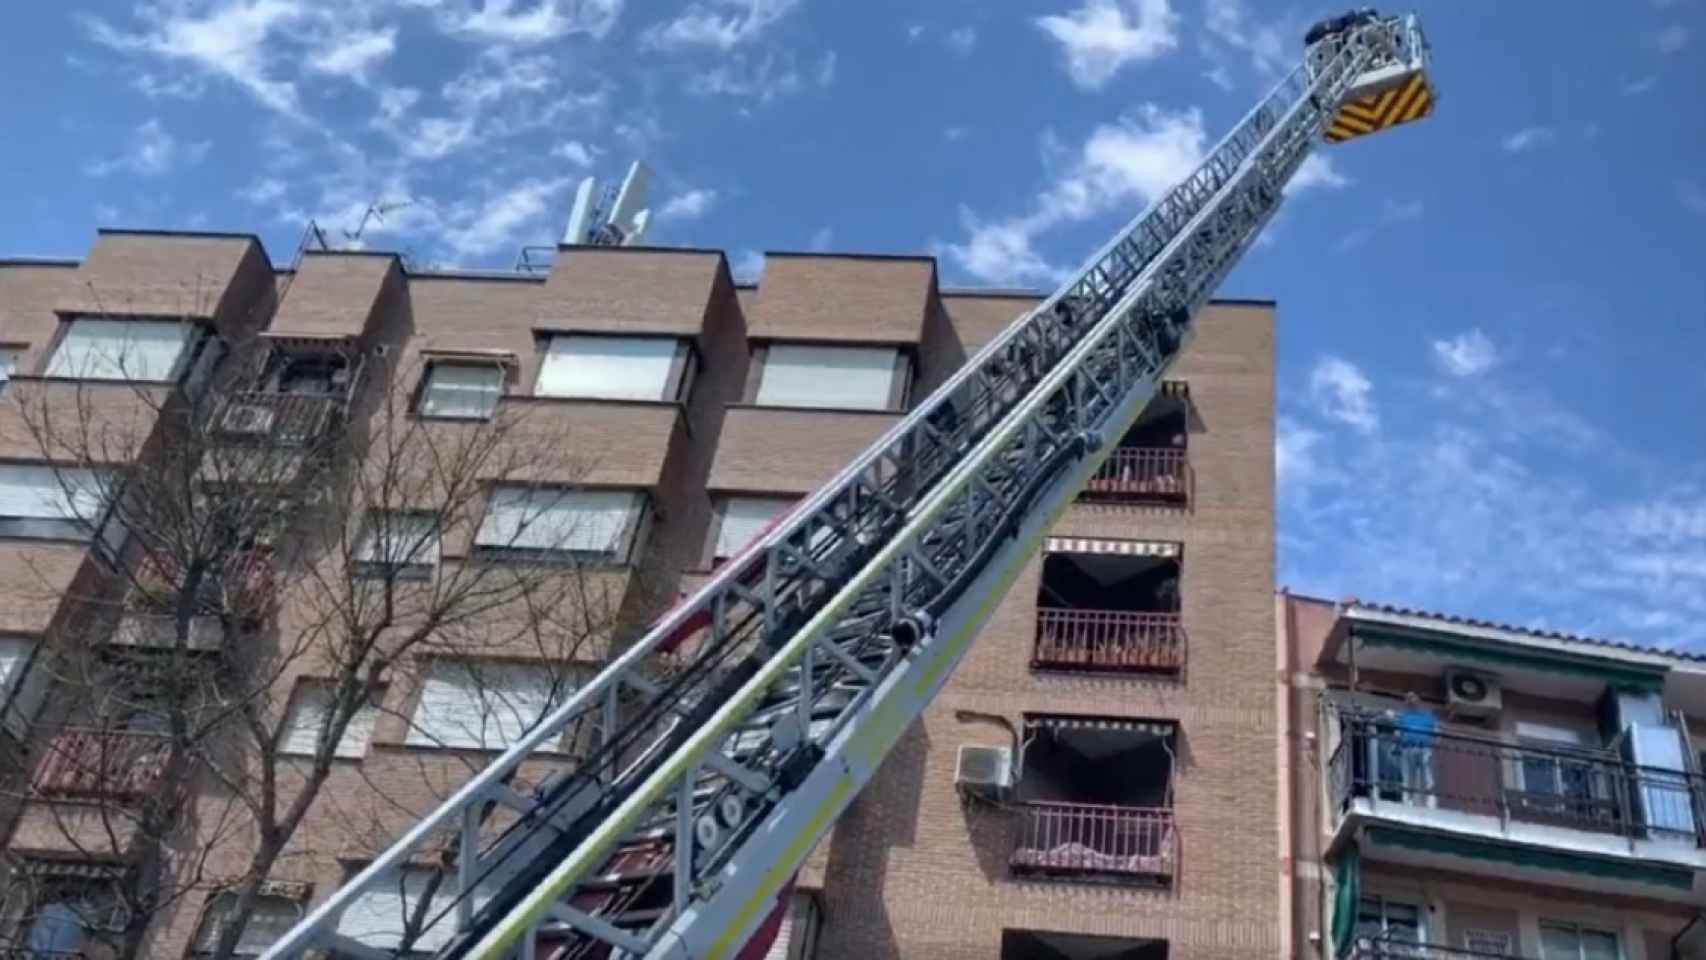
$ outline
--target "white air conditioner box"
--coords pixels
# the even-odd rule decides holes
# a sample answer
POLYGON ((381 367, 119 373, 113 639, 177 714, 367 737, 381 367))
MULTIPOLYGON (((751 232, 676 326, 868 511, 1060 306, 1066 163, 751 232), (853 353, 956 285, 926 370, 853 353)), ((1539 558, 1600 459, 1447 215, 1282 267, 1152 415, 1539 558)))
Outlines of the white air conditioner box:
POLYGON ((1012 767, 1011 752, 1008 748, 965 745, 961 745, 958 750, 955 781, 957 789, 963 794, 993 799, 1004 799, 1012 784, 1012 767))
POLYGON ((1502 707, 1502 693, 1497 679, 1489 675, 1462 669, 1451 669, 1446 672, 1446 697, 1448 711, 1452 716, 1482 718, 1497 715, 1502 707))

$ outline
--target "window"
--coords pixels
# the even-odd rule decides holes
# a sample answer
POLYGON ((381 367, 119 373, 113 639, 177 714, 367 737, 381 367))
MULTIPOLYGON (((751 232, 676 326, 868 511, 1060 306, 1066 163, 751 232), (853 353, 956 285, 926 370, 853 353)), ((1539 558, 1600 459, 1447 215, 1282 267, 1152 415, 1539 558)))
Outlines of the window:
POLYGON ((549 337, 535 389, 538 396, 644 400, 685 400, 692 377, 692 352, 687 342, 671 337, 561 335, 549 337))
MULTIPOLYGON (((419 914, 427 928, 413 939, 408 957, 434 953, 447 944, 455 932, 454 903, 456 878, 446 874, 434 884, 437 871, 423 867, 403 868, 390 883, 377 884, 365 891, 346 908, 338 924, 337 933, 363 945, 379 949, 394 949, 402 942, 406 925, 419 914), (418 911, 418 906, 428 890, 432 890, 431 901, 424 911, 418 911)), ((477 911, 490 897, 478 887, 473 897, 477 911)))
POLYGON ((76 468, 56 468, 43 465, 0 465, 0 536, 43 539, 89 540, 110 496, 105 476, 95 471, 76 468))
POLYGON ((509 487, 495 487, 474 542, 477 550, 523 556, 579 557, 607 562, 626 563, 632 546, 639 540, 638 530, 644 515, 644 495, 634 491, 509 487))
POLYGON ((1586 928, 1573 924, 1549 921, 1542 921, 1540 925, 1542 960, 1617 960, 1620 955, 1617 935, 1613 932, 1586 928))
MULTIPOLYGON (((308 680, 298 686, 288 708, 283 739, 280 744, 280 752, 287 755, 314 756, 332 701, 333 689, 328 681, 308 680)), ((375 704, 368 703, 357 710, 334 749, 335 758, 358 759, 364 757, 380 712, 375 704)))
POLYGON ((795 502, 793 498, 731 496, 723 499, 720 506, 720 521, 713 550, 713 561, 720 561, 733 557, 758 537, 772 521, 790 508, 795 502))
POLYGON ((1519 720, 1516 725, 1517 738, 1534 749, 1522 752, 1518 770, 1521 788, 1531 802, 1548 798, 1572 798, 1579 801, 1591 800, 1595 795, 1595 771, 1591 761, 1571 759, 1569 751, 1580 746, 1581 734, 1571 729, 1519 720))
POLYGON ((33 720, 44 699, 50 678, 49 671, 33 668, 38 645, 34 639, 17 637, 0 637, 0 708, 5 711, 0 720, 0 728, 21 739, 27 734, 29 725, 33 720))
POLYGON ((29 907, 20 920, 19 928, 26 956, 96 956, 102 948, 117 945, 127 924, 127 913, 110 882, 79 875, 86 872, 101 875, 110 869, 99 865, 37 861, 24 863, 25 883, 29 884, 29 907))
POLYGON ((430 665, 407 739, 408 745, 419 746, 495 750, 508 748, 567 694, 567 684, 543 664, 500 663, 441 660, 430 665))
POLYGON ((1356 932, 1358 938, 1376 939, 1405 944, 1419 944, 1424 942, 1423 912, 1417 904, 1374 896, 1362 898, 1359 904, 1356 932))
POLYGON ((444 418, 488 419, 494 414, 503 391, 504 368, 496 363, 461 363, 434 361, 429 365, 419 407, 421 416, 444 418))
POLYGON ((175 380, 195 329, 191 324, 179 321, 156 321, 121 319, 78 318, 71 321, 47 369, 47 376, 100 380, 161 381, 175 380))
POLYGON ((889 410, 903 408, 907 374, 905 363, 895 348, 783 344, 770 344, 765 355, 755 403, 765 406, 874 410, 889 410))
POLYGON ((429 514, 375 511, 370 517, 353 554, 356 572, 371 575, 394 575, 412 577, 428 577, 440 558, 440 537, 437 516, 429 514))
POLYGON ((17 358, 20 351, 16 349, 0 347, 0 392, 3 392, 7 384, 15 372, 17 358))
MULTIPOLYGON (((233 955, 239 957, 257 957, 286 933, 304 915, 301 903, 286 897, 262 895, 255 899, 247 922, 237 940, 233 955)), ((238 894, 222 892, 211 900, 194 943, 194 956, 212 955, 237 905, 238 894)))

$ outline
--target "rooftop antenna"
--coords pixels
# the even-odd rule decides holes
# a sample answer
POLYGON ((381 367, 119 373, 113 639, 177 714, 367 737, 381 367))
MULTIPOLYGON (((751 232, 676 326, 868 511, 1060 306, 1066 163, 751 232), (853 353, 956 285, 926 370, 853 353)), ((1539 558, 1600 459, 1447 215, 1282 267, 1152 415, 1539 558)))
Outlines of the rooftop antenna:
POLYGON ((388 203, 376 201, 366 208, 355 230, 344 228, 341 232, 350 243, 358 248, 361 242, 361 238, 370 221, 383 225, 385 215, 411 205, 412 201, 399 201, 388 203))
POLYGON ((569 219, 561 241, 562 245, 629 246, 638 243, 650 222, 650 211, 644 207, 651 173, 644 163, 635 160, 630 166, 619 188, 603 190, 596 177, 587 177, 579 184, 569 219))

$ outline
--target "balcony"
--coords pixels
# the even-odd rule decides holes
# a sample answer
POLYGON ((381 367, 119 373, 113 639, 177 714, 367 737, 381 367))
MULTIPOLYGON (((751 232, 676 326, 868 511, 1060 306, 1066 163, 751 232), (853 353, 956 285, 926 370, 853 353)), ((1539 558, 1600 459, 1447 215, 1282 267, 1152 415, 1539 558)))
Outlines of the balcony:
POLYGON ((1502 824, 1528 824, 1639 839, 1657 839, 1698 848, 1706 841, 1699 815, 1706 797, 1699 777, 1675 771, 1635 766, 1611 751, 1539 746, 1462 733, 1421 734, 1400 730, 1388 720, 1346 718, 1343 737, 1331 762, 1334 796, 1342 807, 1358 801, 1374 805, 1397 804, 1423 811, 1496 818, 1502 824))
POLYGON ((1134 672, 1176 675, 1182 671, 1185 658, 1185 637, 1180 614, 1173 612, 1145 612, 1044 608, 1038 611, 1037 637, 1031 664, 1037 670, 1134 672))
POLYGON ((58 799, 103 799, 116 797, 131 798, 141 796, 153 790, 164 772, 168 754, 169 740, 159 733, 106 729, 65 729, 47 744, 31 780, 32 791, 38 797, 58 799))
POLYGON ((0 947, 0 960, 89 960, 88 955, 80 951, 45 950, 25 947, 0 947))
POLYGON ((1349 960, 1526 960, 1521 957, 1508 953, 1491 953, 1392 937, 1356 937, 1349 960))
POLYGON ((1122 447, 1113 450, 1107 459, 1087 483, 1079 498, 1085 502, 1181 504, 1188 501, 1191 482, 1190 466, 1184 449, 1169 447, 1122 447))
POLYGON ((306 446, 325 434, 334 414, 342 408, 342 398, 328 395, 257 392, 243 392, 230 395, 219 412, 216 427, 220 436, 226 439, 271 446, 296 447, 306 446))
MULTIPOLYGON (((110 642, 115 646, 145 650, 169 650, 178 643, 178 628, 176 615, 127 611, 121 618, 110 642)), ((218 652, 222 646, 223 628, 217 616, 203 615, 189 618, 184 642, 185 649, 198 653, 218 652)))
POLYGON ((1172 809, 1045 801, 1032 801, 1020 804, 1018 838, 1009 864, 1014 875, 1052 877, 1092 882, 1170 884, 1177 863, 1177 841, 1172 809))

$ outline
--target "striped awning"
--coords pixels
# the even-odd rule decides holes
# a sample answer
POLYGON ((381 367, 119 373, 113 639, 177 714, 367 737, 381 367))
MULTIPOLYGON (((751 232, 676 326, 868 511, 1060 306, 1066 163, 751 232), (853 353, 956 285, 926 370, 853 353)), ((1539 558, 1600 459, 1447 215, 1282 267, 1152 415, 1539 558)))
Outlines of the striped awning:
POLYGON ((1026 715, 1024 724, 1028 729, 1038 727, 1054 729, 1100 730, 1146 733, 1161 736, 1173 735, 1177 729, 1177 721, 1166 720, 1063 715, 1026 715))
POLYGON ((1160 541, 1087 538, 1049 537, 1044 540, 1044 550, 1048 553, 1077 554, 1094 554, 1175 558, 1181 556, 1182 544, 1174 541, 1160 541))
POLYGON ((27 859, 22 862, 22 871, 30 876, 52 878, 105 880, 120 878, 124 873, 125 868, 120 865, 77 860, 27 859))

